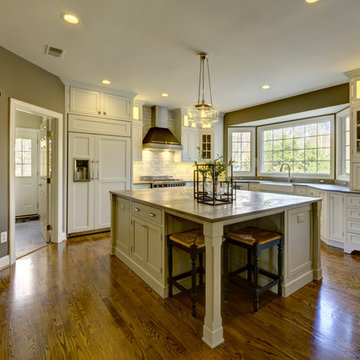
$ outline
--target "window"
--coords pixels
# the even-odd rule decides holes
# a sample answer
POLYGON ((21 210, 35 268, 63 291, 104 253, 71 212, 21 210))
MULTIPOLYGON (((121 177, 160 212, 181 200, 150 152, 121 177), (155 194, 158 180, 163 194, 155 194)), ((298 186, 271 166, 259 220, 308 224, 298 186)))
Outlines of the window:
POLYGON ((286 123, 261 127, 258 129, 259 147, 259 173, 268 176, 280 174, 280 168, 282 163, 288 163, 291 169, 291 173, 303 177, 310 177, 333 178, 333 116, 325 116, 306 120, 293 121, 290 123, 286 123))
POLYGON ((349 109, 345 109, 336 115, 337 127, 337 179, 342 180, 349 180, 350 170, 350 150, 351 152, 350 143, 350 118, 349 109))
POLYGON ((17 138, 15 145, 15 177, 32 177, 31 166, 31 156, 32 152, 31 145, 31 139, 27 139, 17 138))
POLYGON ((234 161, 233 167, 234 175, 247 176, 255 176, 255 163, 254 159, 255 155, 255 128, 229 128, 228 133, 228 139, 229 143, 228 152, 228 158, 234 161))

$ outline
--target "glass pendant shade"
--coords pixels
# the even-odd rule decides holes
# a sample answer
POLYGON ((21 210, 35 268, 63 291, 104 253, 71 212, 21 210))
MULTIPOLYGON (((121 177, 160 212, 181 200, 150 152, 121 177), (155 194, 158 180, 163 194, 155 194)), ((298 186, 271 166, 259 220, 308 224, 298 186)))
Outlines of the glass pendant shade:
POLYGON ((218 121, 218 113, 216 109, 210 104, 197 104, 188 109, 188 113, 189 121, 199 124, 203 125, 206 124, 210 124, 214 123, 218 121))
POLYGON ((192 123, 202 125, 210 125, 218 121, 218 111, 214 108, 212 98, 211 86, 209 64, 208 59, 208 55, 205 53, 199 53, 200 61, 199 83, 198 92, 198 103, 191 107, 188 111, 188 120, 192 123), (210 103, 206 103, 205 98, 205 63, 206 61, 207 73, 208 91, 210 99, 210 103))

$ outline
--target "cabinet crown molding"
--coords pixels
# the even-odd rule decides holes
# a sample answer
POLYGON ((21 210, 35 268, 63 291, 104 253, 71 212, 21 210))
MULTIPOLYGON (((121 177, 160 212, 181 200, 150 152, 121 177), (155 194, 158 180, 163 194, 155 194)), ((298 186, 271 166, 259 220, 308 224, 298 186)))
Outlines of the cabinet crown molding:
POLYGON ((76 87, 85 89, 98 91, 104 93, 123 96, 132 99, 137 95, 137 93, 129 91, 119 89, 115 89, 99 85, 90 84, 81 82, 74 81, 63 77, 59 77, 64 84, 65 85, 69 87, 76 87))

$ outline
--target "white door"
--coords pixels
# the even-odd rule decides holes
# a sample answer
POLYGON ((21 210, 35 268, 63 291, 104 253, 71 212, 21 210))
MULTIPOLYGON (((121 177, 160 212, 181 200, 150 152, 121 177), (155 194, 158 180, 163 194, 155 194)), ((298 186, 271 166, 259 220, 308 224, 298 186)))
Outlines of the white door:
POLYGON ((80 232, 94 229, 94 175, 95 177, 94 170, 95 170, 93 162, 94 156, 94 143, 95 135, 76 133, 69 133, 68 146, 69 146, 68 159, 68 233, 80 232), (74 182, 75 159, 90 160, 90 182, 74 182))
POLYGON ((49 230, 48 225, 50 225, 50 202, 50 197, 51 185, 50 181, 51 177, 51 164, 52 142, 51 138, 50 133, 51 128, 50 119, 44 118, 40 127, 40 155, 39 178, 39 187, 38 196, 40 224, 40 228, 41 234, 43 238, 46 242, 49 242, 49 230))
POLYGON ((130 160, 131 142, 130 138, 97 135, 95 138, 95 220, 95 229, 108 228, 110 225, 110 196, 109 191, 130 189, 130 160))
POLYGON ((24 129, 16 128, 15 157, 15 182, 16 204, 16 216, 33 215, 38 214, 38 142, 39 130, 33 129, 24 129))

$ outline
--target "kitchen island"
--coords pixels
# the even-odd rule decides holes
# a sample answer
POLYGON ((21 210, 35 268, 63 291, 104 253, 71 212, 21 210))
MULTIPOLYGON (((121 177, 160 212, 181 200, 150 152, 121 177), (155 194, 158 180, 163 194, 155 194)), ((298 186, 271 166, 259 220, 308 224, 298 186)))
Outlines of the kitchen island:
MULTIPOLYGON (((112 239, 111 254, 115 255, 135 272, 161 296, 167 298, 167 262, 166 235, 196 228, 203 228, 206 248, 205 283, 205 315, 203 331, 203 341, 213 348, 224 342, 221 314, 221 253, 222 237, 227 231, 252 226, 256 226, 263 229, 284 233, 283 296, 285 297, 312 281, 321 279, 322 275, 320 260, 319 219, 322 199, 288 195, 236 190, 236 201, 232 204, 214 206, 199 204, 193 197, 193 188, 166 188, 160 189, 132 190, 111 192, 112 212, 112 239)), ((269 249, 263 252, 260 265, 267 270, 276 271, 276 251, 269 249)), ((189 269, 189 259, 179 252, 174 260, 174 273, 189 269)), ((246 257, 240 250, 230 248, 230 266, 238 266, 246 257)))

